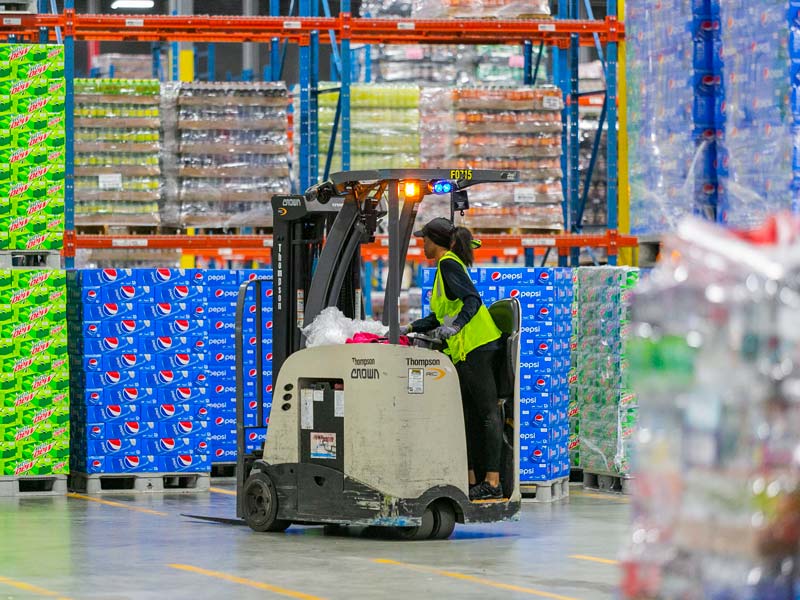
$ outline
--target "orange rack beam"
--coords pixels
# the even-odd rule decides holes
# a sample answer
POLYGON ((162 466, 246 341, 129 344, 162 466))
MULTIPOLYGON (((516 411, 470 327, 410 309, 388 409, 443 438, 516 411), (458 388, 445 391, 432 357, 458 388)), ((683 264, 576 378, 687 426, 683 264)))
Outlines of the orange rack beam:
MULTIPOLYGON (((40 28, 49 28, 53 37, 53 28, 60 27, 67 33, 82 41, 213 42, 267 42, 276 38, 298 41, 313 31, 333 30, 340 38, 362 43, 505 43, 539 41, 552 45, 567 46, 572 35, 577 34, 582 45, 593 45, 595 33, 602 42, 615 42, 624 37, 624 25, 612 17, 600 21, 578 20, 449 20, 375 19, 353 18, 347 12, 334 17, 255 17, 140 15, 85 15, 67 11, 58 15, 23 15, 0 18, 0 35, 10 35, 38 39, 40 28)), ((328 36, 321 36, 320 41, 325 44, 328 36)))

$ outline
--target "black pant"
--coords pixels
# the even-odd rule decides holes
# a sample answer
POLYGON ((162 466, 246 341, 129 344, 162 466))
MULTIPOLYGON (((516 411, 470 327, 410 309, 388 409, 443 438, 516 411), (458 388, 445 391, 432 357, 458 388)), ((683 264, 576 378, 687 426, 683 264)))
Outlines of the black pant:
POLYGON ((487 472, 499 472, 502 446, 502 422, 493 367, 497 350, 487 350, 480 348, 469 353, 464 360, 455 365, 459 377, 467 436, 467 448, 469 468, 479 474, 487 472))

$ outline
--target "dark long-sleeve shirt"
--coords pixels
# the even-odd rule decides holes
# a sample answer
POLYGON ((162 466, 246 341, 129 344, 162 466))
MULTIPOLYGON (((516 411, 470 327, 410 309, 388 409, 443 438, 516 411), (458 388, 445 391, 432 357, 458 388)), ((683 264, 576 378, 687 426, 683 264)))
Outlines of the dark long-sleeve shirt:
MULTIPOLYGON (((468 274, 455 260, 446 259, 438 263, 438 267, 442 277, 446 297, 450 300, 460 299, 463 303, 463 307, 453 322, 454 326, 462 328, 476 315, 483 302, 468 274)), ((412 331, 423 333, 430 331, 441 325, 433 312, 427 316, 412 323, 412 331)))

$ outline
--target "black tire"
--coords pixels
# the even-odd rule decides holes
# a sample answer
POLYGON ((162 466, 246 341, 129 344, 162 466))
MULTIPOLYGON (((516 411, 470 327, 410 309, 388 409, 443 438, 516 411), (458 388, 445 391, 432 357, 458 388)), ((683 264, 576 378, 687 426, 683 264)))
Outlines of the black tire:
POLYGON ((250 474, 244 485, 243 494, 243 505, 244 519, 250 528, 258 532, 283 532, 292 524, 288 521, 276 519, 278 507, 277 496, 273 483, 265 473, 257 471, 250 474))
POLYGON ((425 511, 422 518, 422 523, 418 526, 397 528, 397 533, 399 538, 406 541, 413 541, 426 540, 431 536, 435 523, 435 518, 433 512, 429 506, 425 511))
POLYGON ((444 501, 439 501, 433 505, 432 510, 434 517, 434 526, 429 539, 436 540, 444 540, 449 538, 453 533, 456 523, 456 515, 451 503, 444 501))

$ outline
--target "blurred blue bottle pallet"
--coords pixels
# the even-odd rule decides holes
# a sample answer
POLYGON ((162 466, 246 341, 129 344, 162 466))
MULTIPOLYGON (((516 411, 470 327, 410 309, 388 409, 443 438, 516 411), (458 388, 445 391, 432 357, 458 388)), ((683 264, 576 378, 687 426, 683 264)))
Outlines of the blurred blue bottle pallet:
MULTIPOLYGON (((240 284, 254 277, 271 280, 271 271, 216 271, 161 269, 122 270, 107 269, 70 272, 68 283, 71 369, 73 440, 72 472, 79 474, 77 484, 83 489, 99 489, 95 476, 127 475, 146 480, 146 489, 163 489, 166 484, 156 486, 149 474, 181 474, 177 481, 188 489, 203 489, 183 473, 207 474, 215 457, 224 455, 236 442, 235 404, 236 398, 234 335, 236 300, 240 284)), ((255 395, 258 370, 255 344, 256 304, 252 291, 246 305, 245 382, 246 397, 255 395)), ((271 285, 265 285, 262 309, 266 332, 263 362, 266 418, 271 398, 271 285)), ((246 423, 257 426, 255 404, 248 400, 246 423)), ((254 447, 264 440, 266 429, 254 430, 249 445, 254 447)))
MULTIPOLYGON (((568 377, 570 368, 570 342, 572 327, 572 315, 573 287, 571 270, 562 268, 473 268, 468 271, 486 306, 503 298, 517 298, 522 308, 522 327, 520 345, 520 369, 518 375, 520 390, 520 480, 522 484, 536 483, 528 488, 542 502, 564 497, 569 492, 564 483, 568 478, 570 469, 568 452, 569 424, 567 412, 569 403, 568 377)), ((422 269, 423 315, 430 314, 430 298, 436 269, 422 269)))

